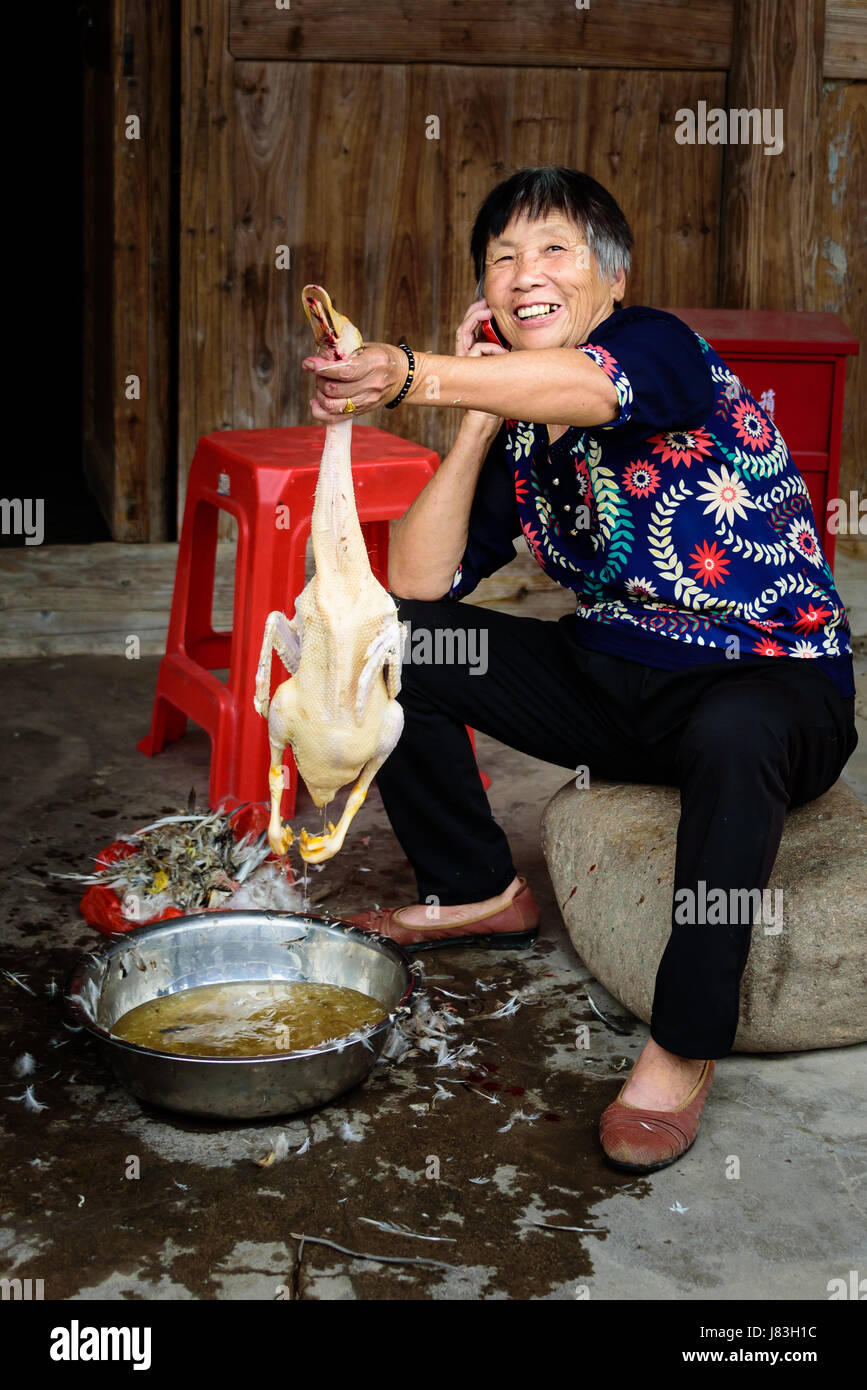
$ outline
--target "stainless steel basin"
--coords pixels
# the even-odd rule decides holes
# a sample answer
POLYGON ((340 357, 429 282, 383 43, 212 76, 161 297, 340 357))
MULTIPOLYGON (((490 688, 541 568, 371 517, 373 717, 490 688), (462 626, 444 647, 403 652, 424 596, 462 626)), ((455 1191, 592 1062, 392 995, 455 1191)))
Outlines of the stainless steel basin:
POLYGON ((95 1037, 122 1084, 147 1102, 190 1114, 237 1119, 287 1115, 328 1102, 365 1079, 381 1052, 398 1012, 407 1011, 415 981, 407 955, 395 943, 336 920, 289 913, 225 911, 186 917, 132 930, 84 958, 71 974, 66 993, 69 1019, 95 1037), (353 988, 374 997, 388 1010, 388 1017, 362 1039, 273 1056, 230 1059, 183 1056, 138 1046, 111 1036, 111 1026, 128 1010, 151 999, 209 983, 271 980, 308 980, 353 988))

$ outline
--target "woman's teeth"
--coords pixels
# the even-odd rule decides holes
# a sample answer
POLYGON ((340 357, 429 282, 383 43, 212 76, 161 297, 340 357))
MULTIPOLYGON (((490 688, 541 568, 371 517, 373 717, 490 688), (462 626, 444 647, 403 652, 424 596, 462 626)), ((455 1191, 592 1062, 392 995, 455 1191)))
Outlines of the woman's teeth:
POLYGON ((554 304, 537 304, 518 308, 515 315, 520 319, 525 319, 533 317, 545 316, 556 311, 561 306, 554 304))

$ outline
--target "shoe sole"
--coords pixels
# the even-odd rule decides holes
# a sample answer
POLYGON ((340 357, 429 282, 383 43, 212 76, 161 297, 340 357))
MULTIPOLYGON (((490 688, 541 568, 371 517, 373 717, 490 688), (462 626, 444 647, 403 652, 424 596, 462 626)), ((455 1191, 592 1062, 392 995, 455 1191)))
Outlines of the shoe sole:
POLYGON ((478 949, 522 949, 533 945, 538 936, 538 928, 519 933, 496 933, 480 934, 421 942, 402 947, 408 954, 439 949, 450 949, 454 947, 472 947, 478 949))
POLYGON ((629 1164, 613 1159, 602 1149, 607 1162, 614 1167, 621 1171, 638 1174, 647 1174, 672 1165, 686 1155, 695 1144, 695 1139, 682 1152, 674 1157, 651 1165, 629 1164))

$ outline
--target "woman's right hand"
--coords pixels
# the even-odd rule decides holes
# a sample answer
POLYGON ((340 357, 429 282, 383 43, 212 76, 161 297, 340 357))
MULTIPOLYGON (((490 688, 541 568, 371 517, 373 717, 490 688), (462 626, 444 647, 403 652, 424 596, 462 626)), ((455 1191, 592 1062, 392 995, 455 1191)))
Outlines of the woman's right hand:
POLYGON ((455 355, 460 356, 470 355, 472 347, 476 345, 478 332, 483 322, 493 319, 493 312, 489 307, 485 299, 481 298, 470 305, 455 335, 455 355))
MULTIPOLYGON (((483 298, 470 305, 455 335, 455 356, 480 356, 504 355, 509 349, 485 340, 477 341, 476 334, 481 324, 494 316, 483 298)), ((502 420, 499 416, 475 410, 466 410, 462 426, 481 435, 489 443, 499 430, 502 420)))

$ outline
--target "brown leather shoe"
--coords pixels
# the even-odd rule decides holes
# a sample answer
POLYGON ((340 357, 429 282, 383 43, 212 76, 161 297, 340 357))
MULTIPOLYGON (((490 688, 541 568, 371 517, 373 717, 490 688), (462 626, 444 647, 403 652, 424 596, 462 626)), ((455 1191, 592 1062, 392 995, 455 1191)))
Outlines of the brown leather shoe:
POLYGON ((342 919, 356 926, 389 938, 410 952, 430 950, 444 945, 494 949, 531 946, 538 934, 539 909, 526 880, 519 877, 520 887, 514 898, 504 907, 455 924, 418 927, 403 925, 399 914, 407 909, 383 909, 373 910, 342 919))
POLYGON ((613 1165, 628 1172, 651 1172, 677 1161, 693 1144, 697 1135, 701 1114, 714 1076, 715 1062, 708 1059, 695 1086, 682 1104, 673 1111, 657 1111, 642 1109, 620 1099, 627 1082, 623 1086, 615 1101, 604 1111, 600 1119, 599 1132, 604 1152, 613 1165))

